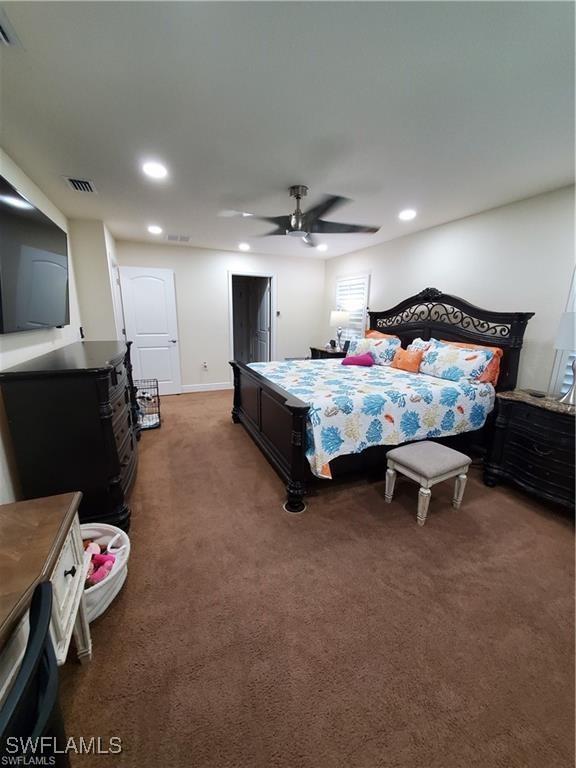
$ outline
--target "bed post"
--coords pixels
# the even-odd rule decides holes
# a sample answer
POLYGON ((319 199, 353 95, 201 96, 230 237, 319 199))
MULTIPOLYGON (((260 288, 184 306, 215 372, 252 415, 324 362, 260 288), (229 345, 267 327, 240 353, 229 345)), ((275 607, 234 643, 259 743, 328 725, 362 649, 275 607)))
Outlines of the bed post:
POLYGON ((291 449, 290 477, 286 486, 287 497, 284 507, 285 511, 293 513, 301 513, 307 508, 304 499, 306 492, 306 486, 304 480, 306 476, 306 459, 305 455, 306 435, 306 416, 308 412, 308 406, 304 407, 291 406, 292 416, 291 449))

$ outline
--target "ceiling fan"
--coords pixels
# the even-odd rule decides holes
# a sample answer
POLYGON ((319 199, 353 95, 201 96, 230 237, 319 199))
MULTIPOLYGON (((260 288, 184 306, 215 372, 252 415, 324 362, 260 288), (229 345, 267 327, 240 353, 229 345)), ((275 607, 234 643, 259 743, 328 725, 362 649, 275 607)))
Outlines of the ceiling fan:
POLYGON ((322 201, 305 212, 301 211, 300 200, 308 194, 308 187, 303 185, 292 185, 289 190, 290 196, 296 198, 296 207, 293 213, 289 215, 274 217, 256 217, 262 220, 274 224, 277 228, 263 236, 284 235, 298 237, 308 246, 313 247, 317 245, 314 235, 349 233, 376 233, 380 227, 375 227, 326 221, 320 218, 349 200, 341 196, 325 195, 322 201))

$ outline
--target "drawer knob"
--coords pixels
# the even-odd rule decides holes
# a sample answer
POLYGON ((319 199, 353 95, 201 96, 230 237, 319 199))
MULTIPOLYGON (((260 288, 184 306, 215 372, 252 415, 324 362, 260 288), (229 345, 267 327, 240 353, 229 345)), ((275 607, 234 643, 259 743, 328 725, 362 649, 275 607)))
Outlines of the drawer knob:
POLYGON ((74 566, 72 566, 72 568, 64 571, 64 577, 70 576, 74 577, 76 573, 76 567, 74 566))

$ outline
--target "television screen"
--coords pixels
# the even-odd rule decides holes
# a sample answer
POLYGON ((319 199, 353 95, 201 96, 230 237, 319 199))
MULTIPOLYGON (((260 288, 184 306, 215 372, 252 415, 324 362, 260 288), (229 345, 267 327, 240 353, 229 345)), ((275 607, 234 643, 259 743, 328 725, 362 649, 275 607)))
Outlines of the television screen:
POLYGON ((69 324, 68 278, 68 254, 66 233, 20 194, 13 186, 0 176, 0 333, 27 331, 63 326, 69 324))

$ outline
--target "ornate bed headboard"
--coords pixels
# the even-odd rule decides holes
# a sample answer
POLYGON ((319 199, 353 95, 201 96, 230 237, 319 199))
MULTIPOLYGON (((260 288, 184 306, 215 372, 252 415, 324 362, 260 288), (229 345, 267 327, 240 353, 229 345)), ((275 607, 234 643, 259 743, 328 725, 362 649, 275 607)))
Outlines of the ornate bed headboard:
POLYGON ((400 336, 404 348, 417 336, 427 340, 431 337, 455 341, 467 342, 500 347, 503 351, 497 388, 501 391, 515 388, 517 379, 520 353, 527 324, 534 312, 498 312, 477 307, 460 298, 443 293, 435 288, 426 288, 418 294, 404 300, 390 309, 376 312, 369 311, 370 329, 400 336))

